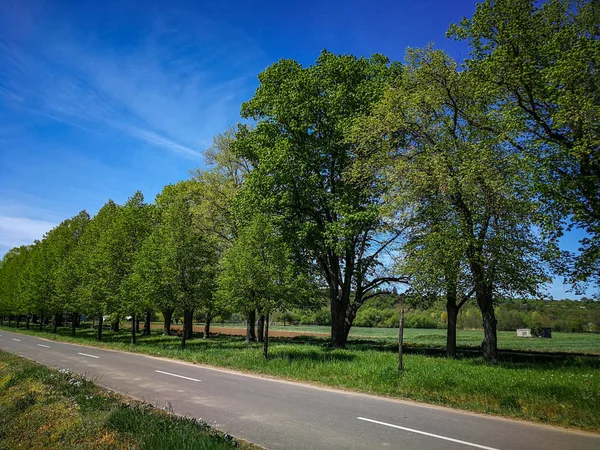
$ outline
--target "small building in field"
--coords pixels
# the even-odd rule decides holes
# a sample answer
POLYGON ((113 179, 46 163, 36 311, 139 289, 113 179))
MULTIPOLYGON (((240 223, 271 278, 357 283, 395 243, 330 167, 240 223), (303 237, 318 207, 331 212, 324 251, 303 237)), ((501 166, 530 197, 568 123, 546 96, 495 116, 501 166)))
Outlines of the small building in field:
POLYGON ((531 329, 517 329, 516 332, 517 333, 517 337, 532 337, 532 333, 531 329))

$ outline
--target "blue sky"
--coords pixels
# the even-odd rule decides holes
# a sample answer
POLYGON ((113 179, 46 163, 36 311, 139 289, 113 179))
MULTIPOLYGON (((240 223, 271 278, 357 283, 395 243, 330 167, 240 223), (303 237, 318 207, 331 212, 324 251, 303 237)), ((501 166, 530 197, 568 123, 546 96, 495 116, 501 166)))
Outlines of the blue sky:
MULTIPOLYGON (((201 152, 209 146, 213 136, 238 121, 240 104, 251 97, 257 86, 257 74, 279 58, 291 58, 310 65, 324 48, 334 52, 366 55, 381 53, 400 61, 406 48, 434 43, 459 59, 468 55, 465 45, 444 38, 449 24, 474 13, 475 0, 327 1, 312 2, 264 1, 134 1, 0 0, 0 256, 13 246, 31 242, 59 222, 85 208, 93 215, 109 197, 120 203, 140 188, 149 201, 166 185, 188 177, 188 171, 203 164, 201 152)), ((549 292, 559 299, 566 295, 561 281, 556 281, 549 292)), ((565 248, 575 249, 578 236, 574 233, 565 238, 565 248)))

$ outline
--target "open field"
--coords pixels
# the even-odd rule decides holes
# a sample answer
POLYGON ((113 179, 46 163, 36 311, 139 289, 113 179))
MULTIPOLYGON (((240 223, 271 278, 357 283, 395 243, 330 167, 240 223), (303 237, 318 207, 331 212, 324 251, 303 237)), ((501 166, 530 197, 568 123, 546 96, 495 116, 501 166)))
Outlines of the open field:
MULTIPOLYGON (((571 333, 553 332, 552 339, 536 338, 517 338, 515 332, 499 331, 498 335, 499 349, 506 350, 541 352, 580 353, 600 355, 600 334, 590 333, 571 333)), ((404 330, 404 341, 406 345, 411 346, 438 348, 445 348, 446 340, 446 329, 413 329, 409 328, 404 330)), ((269 328, 270 334, 277 337, 289 337, 307 335, 326 337, 330 335, 330 326, 280 326, 274 325, 269 328)), ((391 328, 370 328, 352 327, 350 337, 356 339, 375 339, 387 342, 397 341, 397 329, 391 328)), ((483 338, 483 330, 457 330, 457 347, 462 348, 479 348, 483 338)), ((245 335, 245 324, 226 324, 222 325, 216 324, 211 328, 211 332, 224 334, 245 335)), ((195 326, 193 331, 202 332, 203 326, 195 326)), ((162 329, 162 324, 154 323, 153 328, 162 329)), ((172 328, 179 328, 175 324, 172 328)))
POLYGON ((304 381, 369 393, 410 399, 469 410, 597 431, 600 427, 600 359, 594 356, 575 356, 559 358, 553 361, 534 358, 526 362, 504 362, 495 366, 488 365, 480 357, 467 357, 451 360, 442 357, 409 354, 405 356, 405 372, 399 377, 396 370, 397 356, 393 346, 367 340, 350 342, 346 350, 331 350, 325 339, 312 337, 273 338, 270 348, 270 359, 266 361, 262 358, 260 344, 246 344, 241 336, 213 336, 210 340, 192 339, 185 350, 179 349, 179 338, 155 334, 150 337, 139 336, 137 346, 129 345, 129 329, 118 333, 106 332, 102 343, 97 343, 93 329, 78 330, 75 338, 69 337, 70 329, 62 328, 56 336, 51 333, 29 330, 27 334, 85 344, 179 359, 290 379, 304 381))
POLYGON ((238 447, 238 443, 198 421, 176 417, 138 402, 128 400, 97 387, 92 382, 72 373, 52 370, 20 357, 0 351, 0 448, 63 449, 185 449, 226 450, 238 447))

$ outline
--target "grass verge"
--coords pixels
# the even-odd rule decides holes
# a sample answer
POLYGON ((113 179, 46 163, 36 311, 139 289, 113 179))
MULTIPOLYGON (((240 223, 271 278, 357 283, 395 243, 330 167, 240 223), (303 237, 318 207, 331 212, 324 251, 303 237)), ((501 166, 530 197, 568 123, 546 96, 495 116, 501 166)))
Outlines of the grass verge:
POLYGON ((231 450, 239 447, 239 443, 198 421, 174 416, 140 402, 125 399, 100 388, 78 375, 65 371, 52 370, 20 357, 0 351, 0 449, 26 448, 31 449, 116 449, 231 450))
POLYGON ((184 360, 189 362, 206 364, 374 394, 409 399, 468 410, 600 432, 600 359, 596 356, 571 356, 558 358, 506 361, 494 366, 488 365, 479 357, 462 357, 454 361, 443 357, 411 354, 405 356, 405 370, 400 377, 396 371, 397 357, 392 346, 370 341, 350 341, 346 350, 334 350, 329 348, 325 339, 306 337, 272 339, 270 349, 270 358, 266 361, 262 358, 260 344, 248 344, 239 336, 215 336, 208 340, 199 339, 189 340, 185 351, 179 348, 179 338, 159 335, 139 336, 137 346, 129 345, 129 329, 118 333, 106 332, 102 343, 97 343, 93 330, 77 330, 77 337, 69 337, 69 329, 59 329, 58 335, 30 330, 26 333, 47 338, 184 360))

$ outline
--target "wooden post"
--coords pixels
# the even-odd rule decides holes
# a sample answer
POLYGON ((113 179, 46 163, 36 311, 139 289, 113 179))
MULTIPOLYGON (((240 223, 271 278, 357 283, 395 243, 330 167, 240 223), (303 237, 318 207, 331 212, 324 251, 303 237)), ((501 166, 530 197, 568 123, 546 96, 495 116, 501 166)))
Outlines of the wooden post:
POLYGON ((401 299, 400 308, 400 314, 398 334, 398 370, 400 374, 403 370, 403 334, 404 326, 405 312, 404 305, 401 299))

